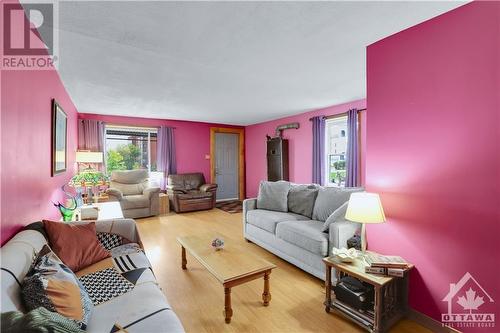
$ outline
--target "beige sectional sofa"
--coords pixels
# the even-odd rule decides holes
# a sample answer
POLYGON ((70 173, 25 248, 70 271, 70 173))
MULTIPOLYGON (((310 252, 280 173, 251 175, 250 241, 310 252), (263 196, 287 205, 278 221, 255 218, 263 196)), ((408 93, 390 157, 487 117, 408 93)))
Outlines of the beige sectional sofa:
MULTIPOLYGON (((85 286, 92 299, 94 305, 87 328, 87 332, 113 332, 123 329, 127 332, 184 332, 182 324, 172 309, 157 283, 149 262, 143 250, 134 220, 128 219, 117 219, 92 222, 71 222, 75 223, 96 223, 96 230, 98 238, 102 245, 111 252, 112 257, 107 259, 105 264, 117 272, 119 277, 125 281, 127 291, 118 291, 119 295, 115 296, 117 283, 112 279, 99 279, 97 274, 105 263, 97 263, 75 273, 78 278, 85 286), (128 266, 123 265, 123 259, 128 266)), ((21 298, 21 285, 37 254, 47 242, 44 233, 36 230, 25 230, 18 233, 0 249, 1 267, 1 312, 16 311, 23 311, 24 307, 21 298)))

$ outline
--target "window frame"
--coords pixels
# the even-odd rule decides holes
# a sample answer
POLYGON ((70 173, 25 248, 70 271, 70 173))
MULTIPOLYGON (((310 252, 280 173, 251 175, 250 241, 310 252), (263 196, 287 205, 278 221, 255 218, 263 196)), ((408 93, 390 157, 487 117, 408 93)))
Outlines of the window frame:
MULTIPOLYGON (((325 118, 325 131, 324 136, 325 134, 324 141, 325 142, 324 149, 324 177, 325 181, 324 182, 326 187, 334 187, 341 188, 345 187, 345 180, 343 185, 330 182, 330 159, 329 144, 330 146, 329 137, 329 130, 328 123, 331 123, 337 121, 341 118, 345 118, 345 121, 347 125, 347 113, 343 113, 331 116, 325 118)), ((345 157, 346 165, 347 163, 347 156, 348 134, 348 129, 346 125, 345 133, 346 148, 345 157)))
MULTIPOLYGON (((105 154, 104 158, 107 160, 107 150, 108 130, 113 131, 121 131, 126 132, 127 130, 130 132, 134 132, 147 134, 147 169, 149 174, 156 171, 151 171, 151 143, 152 133, 156 134, 156 139, 158 134, 158 127, 149 127, 135 126, 125 125, 105 124, 104 138, 105 154)), ((108 174, 107 166, 105 169, 105 173, 108 174)), ((137 170, 136 168, 131 170, 137 170)))

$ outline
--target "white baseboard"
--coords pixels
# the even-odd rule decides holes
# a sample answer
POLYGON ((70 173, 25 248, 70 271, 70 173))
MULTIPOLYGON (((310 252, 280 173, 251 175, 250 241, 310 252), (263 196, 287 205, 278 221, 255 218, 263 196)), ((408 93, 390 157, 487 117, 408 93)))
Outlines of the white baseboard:
POLYGON ((407 315, 407 318, 414 321, 435 333, 462 333, 458 330, 450 327, 443 326, 442 323, 414 309, 410 308, 410 309, 407 315))

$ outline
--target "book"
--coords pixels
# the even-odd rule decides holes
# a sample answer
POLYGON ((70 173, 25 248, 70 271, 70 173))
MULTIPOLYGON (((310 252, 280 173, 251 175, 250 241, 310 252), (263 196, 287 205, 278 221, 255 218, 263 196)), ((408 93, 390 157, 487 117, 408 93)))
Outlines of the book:
POLYGON ((387 274, 388 276, 399 277, 404 277, 405 272, 407 271, 406 269, 398 268, 388 268, 387 270, 387 274))
POLYGON ((367 264, 371 267, 394 268, 406 269, 410 265, 402 257, 396 256, 387 256, 371 253, 370 253, 365 256, 365 260, 367 264))
POLYGON ((386 274, 386 268, 381 267, 377 267, 365 266, 365 273, 375 274, 384 275, 386 274))

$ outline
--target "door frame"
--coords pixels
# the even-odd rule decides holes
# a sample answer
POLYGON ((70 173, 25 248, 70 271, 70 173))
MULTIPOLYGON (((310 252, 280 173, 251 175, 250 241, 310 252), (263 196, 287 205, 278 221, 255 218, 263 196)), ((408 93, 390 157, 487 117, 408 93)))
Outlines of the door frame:
POLYGON ((238 140, 238 163, 239 161, 238 170, 238 175, 239 199, 242 200, 245 198, 245 159, 244 148, 245 144, 244 139, 244 129, 242 128, 210 127, 210 174, 212 183, 216 183, 215 166, 215 156, 216 150, 215 143, 216 133, 230 133, 239 135, 238 140))

